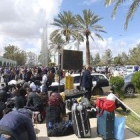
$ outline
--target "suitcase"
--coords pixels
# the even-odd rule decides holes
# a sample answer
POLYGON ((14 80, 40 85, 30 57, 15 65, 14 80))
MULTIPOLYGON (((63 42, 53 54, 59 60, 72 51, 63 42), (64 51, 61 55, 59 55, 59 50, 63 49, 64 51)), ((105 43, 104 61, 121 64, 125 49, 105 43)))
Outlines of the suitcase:
POLYGON ((91 132, 89 119, 88 114, 86 108, 83 104, 74 103, 72 107, 72 116, 73 128, 74 132, 76 135, 76 136, 80 138, 89 137, 91 136, 91 132))
MULTIPOLYGON (((99 116, 97 114, 97 132, 99 136, 100 136, 105 140, 113 140, 114 138, 114 126, 115 114, 116 113, 112 112, 103 111, 103 114, 99 116)), ((98 112, 100 111, 99 109, 98 112)))
POLYGON ((68 99, 65 101, 66 107, 68 110, 71 110, 73 104, 77 102, 78 101, 74 98, 70 99, 68 99))

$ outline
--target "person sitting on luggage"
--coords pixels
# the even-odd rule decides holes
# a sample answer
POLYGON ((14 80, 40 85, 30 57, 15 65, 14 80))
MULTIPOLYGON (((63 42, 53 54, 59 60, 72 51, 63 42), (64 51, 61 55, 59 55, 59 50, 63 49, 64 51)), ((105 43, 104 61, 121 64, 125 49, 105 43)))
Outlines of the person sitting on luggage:
MULTIPOLYGON (((120 100, 115 99, 115 103, 116 107, 117 108, 121 107, 125 115, 126 114, 130 111, 119 101, 120 100)), ((114 94, 114 88, 115 87, 111 86, 110 91, 110 93, 114 94)), ((119 97, 116 95, 115 95, 115 96, 119 97)))
POLYGON ((51 92, 48 100, 48 104, 49 106, 60 107, 60 109, 63 117, 64 116, 65 118, 66 114, 65 103, 63 101, 62 97, 59 93, 55 92, 51 92))
POLYGON ((43 103, 40 96, 37 94, 36 90, 36 86, 34 85, 33 84, 31 88, 30 86, 30 91, 32 92, 29 92, 29 94, 27 98, 27 102, 25 108, 28 109, 32 110, 33 111, 41 111, 43 108, 43 103))
POLYGON ((0 121, 0 140, 36 140, 36 136, 34 128, 32 122, 32 112, 30 110, 24 109, 18 109, 20 110, 15 110, 8 113, 3 116, 3 117, 0 121))

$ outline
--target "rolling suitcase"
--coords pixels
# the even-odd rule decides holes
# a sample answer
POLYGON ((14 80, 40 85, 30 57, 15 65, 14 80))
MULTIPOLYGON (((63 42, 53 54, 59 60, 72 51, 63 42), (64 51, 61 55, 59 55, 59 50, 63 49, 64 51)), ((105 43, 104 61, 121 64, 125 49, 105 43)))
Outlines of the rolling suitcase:
POLYGON ((115 114, 113 110, 113 112, 103 111, 103 114, 101 115, 97 115, 97 131, 98 135, 102 137, 103 139, 104 140, 113 140, 114 138, 114 126, 115 114))
POLYGON ((76 136, 80 138, 89 137, 91 136, 91 133, 90 124, 87 111, 85 106, 82 104, 74 103, 72 107, 72 116, 73 126, 74 132, 76 135, 76 136))

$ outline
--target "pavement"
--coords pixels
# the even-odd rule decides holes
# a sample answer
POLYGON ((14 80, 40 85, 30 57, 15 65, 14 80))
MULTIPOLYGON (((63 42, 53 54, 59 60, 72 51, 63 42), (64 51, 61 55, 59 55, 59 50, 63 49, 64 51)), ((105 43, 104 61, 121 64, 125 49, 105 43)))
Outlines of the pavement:
MULTIPOLYGON (((37 140, 78 140, 83 138, 79 138, 74 134, 66 136, 58 137, 48 137, 47 135, 47 131, 45 122, 41 124, 34 124, 34 127, 36 132, 37 140)), ((91 131, 91 138, 85 138, 83 139, 85 140, 102 140, 102 139, 100 136, 99 138, 96 131, 97 129, 97 120, 96 118, 92 118, 90 119, 91 131)), ((123 140, 140 140, 140 136, 139 136, 128 128, 126 125, 125 128, 124 135, 125 139, 123 140)))

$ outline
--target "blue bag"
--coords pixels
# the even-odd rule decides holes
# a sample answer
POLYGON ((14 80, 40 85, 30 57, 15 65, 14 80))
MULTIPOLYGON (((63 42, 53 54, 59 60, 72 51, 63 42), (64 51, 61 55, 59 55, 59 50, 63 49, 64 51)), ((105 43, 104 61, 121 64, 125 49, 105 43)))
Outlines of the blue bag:
POLYGON ((118 140, 124 140, 124 133, 125 125, 126 117, 115 117, 114 131, 115 139, 118 140))

